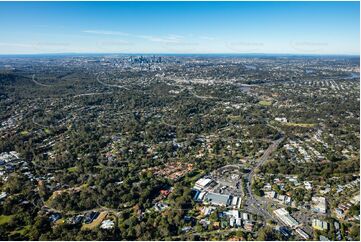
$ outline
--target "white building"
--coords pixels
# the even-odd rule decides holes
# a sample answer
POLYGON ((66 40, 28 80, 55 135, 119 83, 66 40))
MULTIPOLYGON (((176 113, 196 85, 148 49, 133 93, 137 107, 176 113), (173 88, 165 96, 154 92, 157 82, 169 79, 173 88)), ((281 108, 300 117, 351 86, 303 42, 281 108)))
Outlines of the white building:
POLYGON ((7 197, 7 193, 6 192, 2 192, 0 195, 0 200, 1 200, 7 197))
POLYGON ((108 219, 109 220, 104 220, 101 225, 100 228, 105 229, 112 229, 114 226, 114 222, 108 219))
POLYGON ((240 196, 238 200, 237 208, 240 209, 242 201, 242 199, 240 196))
POLYGON ((202 190, 208 186, 212 181, 212 179, 208 178, 203 178, 199 179, 196 183, 195 182, 194 189, 201 190, 202 190))
POLYGON ((328 230, 328 223, 324 221, 317 219, 313 219, 312 222, 312 226, 314 229, 323 231, 324 230, 328 230))
POLYGON ((326 200, 324 197, 312 197, 312 209, 315 213, 316 212, 320 213, 325 214, 327 209, 326 200))
POLYGON ((307 190, 312 190, 312 184, 310 182, 306 181, 304 183, 306 191, 307 190))
POLYGON ((287 122, 287 118, 281 117, 283 118, 276 117, 275 120, 279 122, 283 122, 286 123, 287 122))
POLYGON ((283 208, 281 208, 276 210, 275 209, 274 213, 278 218, 288 226, 292 228, 294 228, 298 226, 300 224, 292 217, 291 216, 287 210, 283 208))
POLYGON ((299 228, 295 230, 298 234, 306 240, 308 240, 310 238, 308 234, 304 231, 301 229, 299 228))
POLYGON ((242 216, 241 216, 243 220, 247 220, 246 221, 250 219, 250 217, 248 213, 242 213, 242 216))
POLYGON ((238 197, 234 196, 232 199, 231 205, 235 208, 237 207, 238 199, 238 197))

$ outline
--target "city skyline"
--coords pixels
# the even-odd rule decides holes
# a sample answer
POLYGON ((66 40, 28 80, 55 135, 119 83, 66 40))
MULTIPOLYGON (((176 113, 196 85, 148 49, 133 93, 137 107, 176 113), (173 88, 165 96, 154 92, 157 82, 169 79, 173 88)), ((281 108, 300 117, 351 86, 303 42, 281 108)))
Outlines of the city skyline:
POLYGON ((63 53, 150 53, 245 54, 253 53, 272 54, 316 54, 359 55, 359 2, 51 2, 0 2, 0 21, 8 23, 0 27, 1 32, 5 33, 0 40, 0 54, 40 54, 63 53))

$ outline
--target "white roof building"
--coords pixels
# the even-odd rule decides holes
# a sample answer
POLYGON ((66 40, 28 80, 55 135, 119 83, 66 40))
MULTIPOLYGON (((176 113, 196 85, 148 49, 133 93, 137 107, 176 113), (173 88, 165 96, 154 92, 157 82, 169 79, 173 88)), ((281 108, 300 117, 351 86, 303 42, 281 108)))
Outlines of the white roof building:
POLYGON ((237 208, 240 209, 242 201, 242 199, 240 196, 238 200, 237 208))
POLYGON ((236 220, 236 224, 237 226, 241 226, 242 224, 242 219, 241 218, 237 218, 236 220))
POLYGON ((285 122, 286 123, 287 122, 287 118, 282 117, 280 118, 281 117, 276 117, 275 120, 279 122, 285 122))
POLYGON ((208 178, 202 178, 200 179, 195 183, 194 188, 198 190, 202 190, 212 182, 212 179, 208 178))
POLYGON ((242 219, 245 220, 249 220, 250 219, 249 214, 245 213, 242 213, 242 219))
POLYGON ((7 197, 7 193, 6 192, 2 192, 0 195, 0 200, 7 197))
POLYGON ((105 229, 112 229, 114 226, 114 222, 108 219, 109 220, 104 220, 101 225, 100 228, 105 229))
POLYGON ((233 197, 231 204, 231 205, 235 207, 236 205, 237 207, 238 197, 234 196, 236 197, 233 197))
POLYGON ((237 210, 227 210, 229 211, 225 211, 224 214, 228 216, 234 217, 236 219, 240 218, 239 217, 239 211, 237 210))
POLYGON ((291 216, 287 210, 283 208, 279 208, 281 209, 274 210, 274 214, 283 222, 288 226, 292 228, 294 228, 300 224, 292 217, 291 216))
POLYGON ((234 217, 230 218, 230 226, 233 227, 235 223, 235 219, 233 218, 234 217))
POLYGON ((312 184, 310 182, 306 181, 304 182, 305 188, 305 189, 310 190, 312 190, 312 184))
POLYGON ((325 214, 327 209, 326 199, 323 197, 312 197, 312 210, 315 212, 321 213, 325 214))
POLYGON ((310 238, 308 234, 304 231, 302 229, 298 228, 297 230, 296 228, 296 232, 302 237, 306 240, 308 240, 310 238))
POLYGON ((312 226, 314 229, 321 230, 321 231, 324 230, 328 230, 328 223, 324 221, 317 219, 313 219, 312 222, 312 226))

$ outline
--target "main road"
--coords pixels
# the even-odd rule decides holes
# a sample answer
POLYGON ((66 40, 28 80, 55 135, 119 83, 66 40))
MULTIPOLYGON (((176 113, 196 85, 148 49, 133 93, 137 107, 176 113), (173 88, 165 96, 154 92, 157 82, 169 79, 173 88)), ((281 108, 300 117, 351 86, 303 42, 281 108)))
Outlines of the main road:
MULTIPOLYGON (((272 143, 263 154, 261 157, 256 160, 256 163, 254 167, 251 171, 246 177, 246 190, 247 198, 246 202, 249 206, 254 208, 257 213, 263 215, 265 219, 275 219, 275 217, 270 214, 260 201, 258 201, 256 197, 254 195, 251 188, 252 179, 255 173, 255 170, 264 164, 269 158, 272 153, 273 152, 277 149, 278 145, 284 140, 284 137, 282 137, 278 139, 272 142, 272 143)), ((278 220, 277 217, 276 220, 278 220)))
MULTIPOLYGON (((255 170, 264 164, 268 159, 272 153, 276 150, 279 145, 284 139, 284 134, 282 131, 282 137, 272 142, 272 143, 263 154, 258 160, 257 158, 256 164, 246 178, 246 193, 248 197, 245 203, 255 210, 257 214, 261 214, 266 219, 276 220, 279 224, 282 224, 288 227, 286 224, 277 217, 270 214, 268 210, 267 209, 267 202, 265 203, 254 196, 251 187, 253 175, 255 174, 255 170)), ((297 237, 301 238, 297 233, 296 234, 297 237)))

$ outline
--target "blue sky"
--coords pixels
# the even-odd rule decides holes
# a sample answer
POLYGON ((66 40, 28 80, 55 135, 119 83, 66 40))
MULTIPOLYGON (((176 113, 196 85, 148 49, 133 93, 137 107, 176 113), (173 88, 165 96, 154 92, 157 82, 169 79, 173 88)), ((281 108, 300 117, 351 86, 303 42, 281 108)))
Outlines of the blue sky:
POLYGON ((0 54, 66 53, 70 52, 85 53, 286 53, 309 54, 358 54, 360 38, 360 9, 359 2, 0 2, 0 54))

